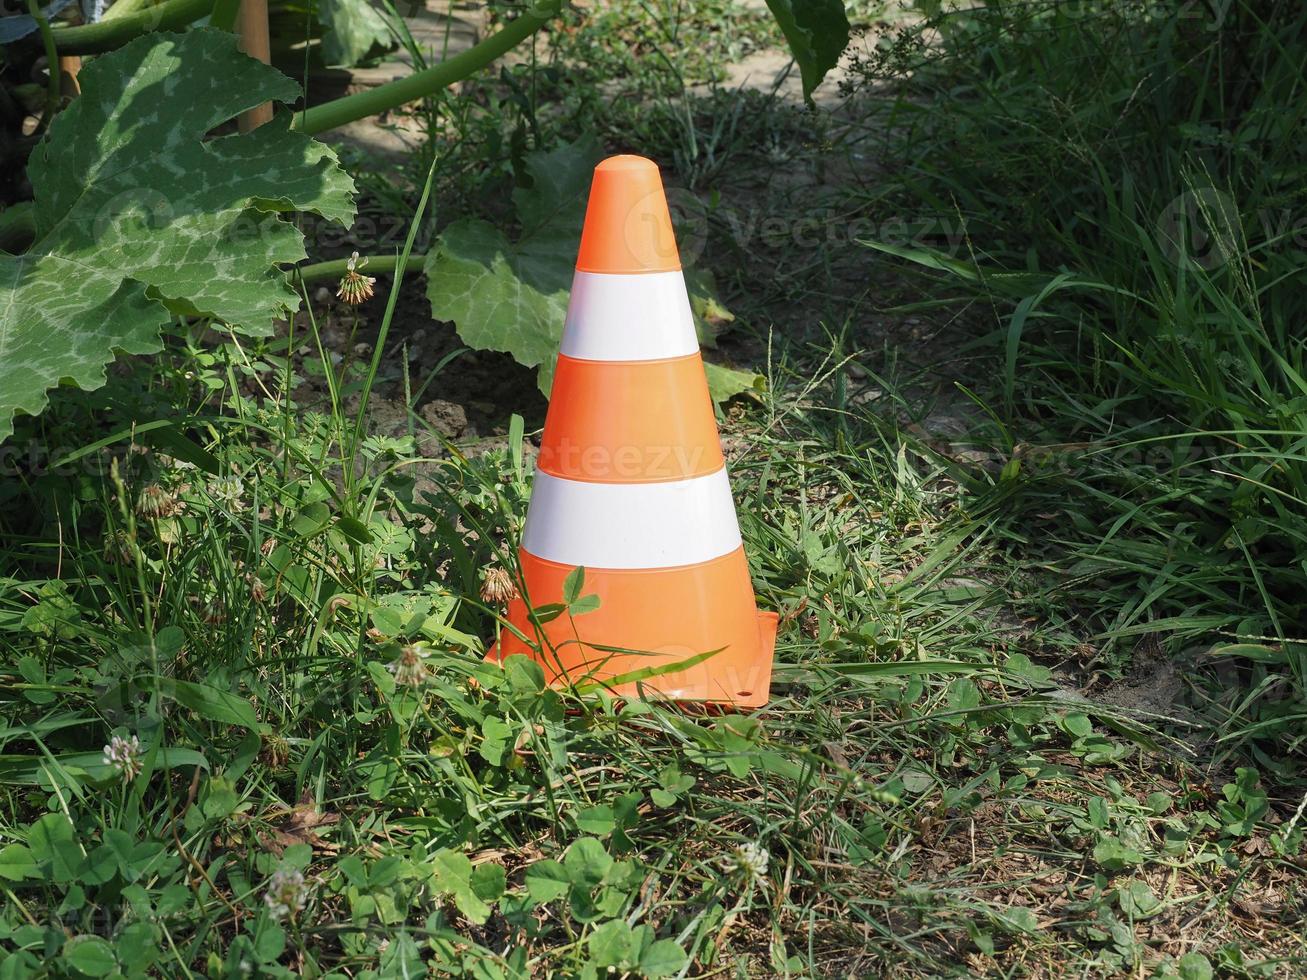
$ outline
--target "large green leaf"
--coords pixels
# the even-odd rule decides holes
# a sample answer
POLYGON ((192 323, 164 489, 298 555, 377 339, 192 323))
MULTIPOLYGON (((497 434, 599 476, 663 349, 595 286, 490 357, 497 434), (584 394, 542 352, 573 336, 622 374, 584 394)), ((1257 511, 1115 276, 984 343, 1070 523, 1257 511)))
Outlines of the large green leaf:
POLYGON ((395 35, 389 26, 387 16, 375 8, 366 0, 318 0, 318 14, 325 31, 321 44, 323 61, 329 66, 351 67, 360 64, 370 56, 395 47, 395 35))
POLYGON ((849 41, 850 26, 841 0, 765 0, 786 39, 800 71, 804 98, 811 103, 811 95, 829 70, 837 64, 849 41))
MULTIPOLYGON (((480 219, 464 219, 448 225, 426 258, 427 290, 435 318, 453 321, 461 338, 472 348, 507 352, 524 366, 537 368, 540 391, 549 394, 555 357, 561 338, 592 170, 604 154, 593 138, 587 137, 549 152, 537 151, 526 156, 532 186, 515 190, 513 198, 521 231, 513 242, 496 226, 480 219)), ((711 277, 701 270, 686 274, 701 340, 711 344, 716 323, 729 317, 711 295, 711 277)), ((709 372, 710 391, 718 401, 760 386, 761 376, 714 365, 709 372)))
POLYGON ((14 412, 38 413, 45 406, 48 389, 67 379, 84 388, 99 387, 115 350, 139 354, 160 350, 159 332, 175 312, 211 316, 256 335, 270 332, 273 319, 299 301, 276 266, 305 258, 302 235, 277 212, 303 209, 346 224, 353 218, 353 185, 329 148, 289 129, 286 115, 249 134, 203 139, 213 128, 265 100, 294 100, 299 90, 293 81, 239 52, 231 34, 206 28, 181 35, 150 34, 87 64, 79 78, 84 93, 57 117, 30 160, 29 175, 35 194, 37 244, 24 256, 0 256, 0 440, 11 434, 14 412))

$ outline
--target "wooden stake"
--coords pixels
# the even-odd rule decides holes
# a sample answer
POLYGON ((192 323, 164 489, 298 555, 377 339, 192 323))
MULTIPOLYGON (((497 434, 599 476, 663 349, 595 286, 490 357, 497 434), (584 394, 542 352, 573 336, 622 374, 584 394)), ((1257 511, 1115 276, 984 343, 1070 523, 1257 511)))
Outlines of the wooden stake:
POLYGON ((78 75, 82 66, 82 60, 80 56, 74 55, 60 55, 58 59, 58 69, 62 94, 65 98, 70 98, 79 94, 80 90, 78 75))
MULTIPOLYGON (((238 25, 241 49, 247 54, 266 64, 270 64, 270 44, 267 0, 241 0, 238 25)), ((237 120, 240 132, 248 132, 271 120, 273 115, 273 105, 269 102, 242 113, 237 120)))

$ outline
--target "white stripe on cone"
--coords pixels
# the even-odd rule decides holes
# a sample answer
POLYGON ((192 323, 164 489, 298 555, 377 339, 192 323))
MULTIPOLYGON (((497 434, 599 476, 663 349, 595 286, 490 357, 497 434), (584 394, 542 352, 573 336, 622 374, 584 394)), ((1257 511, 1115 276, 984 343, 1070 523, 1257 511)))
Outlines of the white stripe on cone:
POLYGON ((681 271, 632 274, 600 273, 577 271, 574 275, 569 306, 560 350, 562 354, 579 359, 605 361, 636 361, 678 357, 697 353, 699 349, 693 316, 681 271))
POLYGON ((596 483, 571 480, 536 471, 522 545, 531 555, 562 564, 610 569, 637 569, 677 567, 708 561, 733 552, 742 544, 726 471, 724 467, 709 475, 682 480, 650 483, 596 483))

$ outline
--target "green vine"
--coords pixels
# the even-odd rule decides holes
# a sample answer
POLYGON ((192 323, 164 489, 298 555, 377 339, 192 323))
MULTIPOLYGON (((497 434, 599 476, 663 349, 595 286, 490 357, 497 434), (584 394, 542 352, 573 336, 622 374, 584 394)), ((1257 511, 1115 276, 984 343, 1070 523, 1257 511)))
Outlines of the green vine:
MULTIPOLYGON (((297 113, 292 128, 311 134, 317 134, 363 118, 385 112, 434 93, 473 74, 500 57, 541 28, 559 13, 559 0, 548 0, 533 5, 511 22, 473 47, 430 68, 371 90, 340 98, 297 113)), ((93 54, 111 50, 144 33, 182 27, 213 11, 215 0, 166 0, 161 4, 113 19, 94 24, 51 29, 50 36, 58 50, 66 54, 93 54)))
POLYGON ((53 28, 51 34, 58 50, 65 54, 81 55, 101 53, 116 49, 134 38, 151 31, 165 31, 183 27, 211 12, 215 0, 167 0, 164 3, 113 19, 85 25, 53 28))
POLYGON ((26 0, 30 14, 36 23, 42 40, 46 56, 49 81, 49 112, 53 112, 59 103, 61 95, 61 86, 58 56, 52 30, 48 20, 41 11, 38 0, 26 0))
POLYGON ((292 128, 311 134, 321 133, 360 119, 385 112, 434 93, 473 74, 503 55, 549 22, 560 11, 557 0, 552 2, 533 4, 529 9, 497 32, 471 48, 428 69, 367 91, 347 96, 304 110, 296 115, 292 128))
MULTIPOLYGON (((320 262, 296 267, 288 271, 288 276, 293 281, 296 277, 306 283, 342 278, 347 270, 348 259, 339 259, 320 262)), ((397 264, 397 255, 365 256, 367 274, 377 273, 386 274, 393 273, 397 264)), ((406 265, 404 271, 406 275, 421 272, 426 259, 426 254, 421 252, 410 255, 410 263, 406 265)))

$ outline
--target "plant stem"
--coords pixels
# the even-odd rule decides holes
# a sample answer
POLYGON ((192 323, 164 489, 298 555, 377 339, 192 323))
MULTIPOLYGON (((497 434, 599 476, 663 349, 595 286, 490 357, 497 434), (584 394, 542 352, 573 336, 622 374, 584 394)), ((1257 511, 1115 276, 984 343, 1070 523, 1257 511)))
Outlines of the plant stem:
POLYGON ((99 23, 51 29, 52 37, 59 50, 66 54, 90 54, 110 51, 147 32, 170 30, 187 25, 210 12, 215 0, 166 0, 166 2, 111 20, 101 20, 99 23))
POLYGON ((558 12, 557 0, 535 4, 509 24, 471 48, 428 69, 367 91, 354 94, 313 107, 296 114, 291 128, 310 134, 317 134, 369 116, 378 114, 431 94, 471 75, 500 57, 552 19, 558 12))
POLYGON ((47 64, 49 92, 49 107, 44 119, 44 125, 49 125, 49 117, 60 104, 61 88, 58 53, 52 31, 48 20, 41 11, 38 0, 27 0, 27 6, 30 14, 36 22, 43 42, 47 64))
POLYGON ((392 285, 388 295, 387 304, 374 345, 372 357, 359 399, 359 407, 352 438, 346 456, 345 478, 347 487, 352 490, 350 483, 355 472, 354 465, 359 444, 362 438, 370 394, 379 368, 401 287, 400 280, 412 255, 413 243, 424 216, 434 180, 434 175, 438 161, 433 161, 429 171, 411 223, 403 249, 396 258, 396 280, 392 285))
POLYGON ((154 0, 115 0, 105 11, 101 17, 100 22, 119 19, 129 14, 135 13, 153 5, 154 0))
MULTIPOLYGON (((330 279, 339 279, 345 274, 348 259, 339 259, 304 265, 287 271, 288 278, 299 278, 306 283, 330 279)), ((360 257, 360 261, 366 261, 366 273, 394 273, 397 262, 397 255, 360 257)), ((413 274, 421 271, 426 258, 426 253, 412 253, 404 269, 405 274, 413 274)))
MULTIPOLYGON (((558 0, 541 0, 497 32, 471 48, 428 69, 382 86, 312 107, 295 115, 292 127, 308 134, 317 134, 369 116, 378 114, 431 94, 471 75, 498 58, 553 19, 559 11, 558 0)), ((211 12, 215 0, 166 0, 162 3, 94 24, 50 29, 51 40, 64 54, 93 54, 112 50, 144 33, 182 27, 211 12)))

